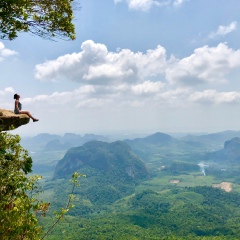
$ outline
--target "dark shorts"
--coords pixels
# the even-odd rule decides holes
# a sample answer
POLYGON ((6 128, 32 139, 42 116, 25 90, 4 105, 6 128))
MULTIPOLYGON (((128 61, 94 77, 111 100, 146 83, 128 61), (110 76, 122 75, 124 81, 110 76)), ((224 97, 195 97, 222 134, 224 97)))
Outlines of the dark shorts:
POLYGON ((15 114, 19 114, 19 112, 16 108, 14 111, 15 114))

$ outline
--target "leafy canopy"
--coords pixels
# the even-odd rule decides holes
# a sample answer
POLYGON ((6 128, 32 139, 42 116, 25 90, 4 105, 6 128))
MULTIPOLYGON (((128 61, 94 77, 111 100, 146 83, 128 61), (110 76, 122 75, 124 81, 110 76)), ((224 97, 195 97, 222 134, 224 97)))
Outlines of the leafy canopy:
POLYGON ((73 0, 0 0, 0 39, 5 39, 12 40, 19 36, 16 34, 19 32, 29 32, 35 35, 45 38, 50 39, 54 38, 67 39, 75 40, 75 30, 74 26, 72 22, 73 18, 73 0))
POLYGON ((42 191, 38 185, 38 181, 42 177, 37 175, 28 177, 27 174, 31 172, 32 160, 28 153, 29 152, 21 147, 20 142, 20 138, 18 135, 14 135, 4 132, 0 132, 0 212, 0 240, 17 239, 31 240, 40 239, 44 239, 50 232, 53 228, 64 216, 70 209, 74 207, 72 203, 74 196, 73 194, 75 187, 79 185, 78 180, 79 177, 84 177, 85 175, 75 172, 72 176, 72 189, 65 208, 61 208, 56 214, 56 220, 43 235, 42 228, 39 224, 39 216, 45 216, 50 204, 40 200, 38 195, 42 191))
POLYGON ((35 239, 41 234, 41 229, 38 225, 38 222, 36 216, 33 212, 40 211, 44 204, 43 205, 34 198, 37 188, 35 184, 39 177, 37 176, 28 178, 26 174, 31 171, 32 161, 31 157, 29 157, 27 151, 22 148, 20 144, 20 137, 17 135, 11 135, 7 133, 0 132, 0 177, 1 175, 0 184, 0 239, 35 239))

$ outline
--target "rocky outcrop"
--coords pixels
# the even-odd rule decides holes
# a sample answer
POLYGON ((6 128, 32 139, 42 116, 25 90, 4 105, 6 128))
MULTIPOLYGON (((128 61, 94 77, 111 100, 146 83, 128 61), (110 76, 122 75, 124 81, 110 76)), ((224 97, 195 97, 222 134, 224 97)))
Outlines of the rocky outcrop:
POLYGON ((240 161, 240 140, 239 136, 234 138, 224 143, 224 148, 220 150, 209 153, 206 154, 206 158, 208 161, 212 161, 220 163, 225 163, 223 164, 230 163, 239 163, 240 161))
POLYGON ((23 114, 16 114, 12 111, 10 110, 0 109, 0 131, 6 131, 15 129, 22 125, 28 124, 30 119, 27 115, 23 114))

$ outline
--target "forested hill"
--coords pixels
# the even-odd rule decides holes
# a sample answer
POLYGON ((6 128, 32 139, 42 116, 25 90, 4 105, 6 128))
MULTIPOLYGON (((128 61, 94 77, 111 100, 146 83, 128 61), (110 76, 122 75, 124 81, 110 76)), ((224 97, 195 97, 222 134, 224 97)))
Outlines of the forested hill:
POLYGON ((134 154, 131 151, 130 147, 125 143, 121 141, 118 141, 110 143, 98 141, 92 141, 87 143, 82 146, 69 149, 62 160, 59 161, 56 167, 54 178, 62 178, 70 176, 73 172, 78 171, 89 174, 87 176, 103 174, 107 177, 114 178, 115 180, 120 179, 124 181, 138 180, 146 178, 148 174, 147 170, 143 161, 134 154))
POLYGON ((214 161, 220 163, 232 163, 239 164, 240 158, 240 138, 238 137, 236 137, 228 141, 225 141, 223 149, 209 153, 206 155, 206 159, 212 161, 214 161))
POLYGON ((221 145, 226 141, 230 139, 232 139, 236 137, 240 137, 240 131, 234 131, 228 130, 226 131, 220 132, 208 134, 198 136, 196 135, 188 135, 182 138, 182 140, 195 142, 199 142, 211 145, 214 147, 220 146, 221 145))
POLYGON ((198 142, 188 141, 177 139, 167 134, 158 132, 156 133, 151 135, 143 138, 137 138, 132 140, 128 139, 124 140, 131 148, 133 152, 137 154, 140 157, 146 162, 155 156, 159 155, 163 155, 174 156, 189 153, 201 152, 208 147, 203 144, 203 143, 198 142))
POLYGON ((158 132, 156 133, 143 138, 137 138, 133 140, 125 140, 125 142, 134 143, 132 142, 148 144, 161 145, 166 145, 171 143, 177 141, 176 139, 167 134, 158 132))

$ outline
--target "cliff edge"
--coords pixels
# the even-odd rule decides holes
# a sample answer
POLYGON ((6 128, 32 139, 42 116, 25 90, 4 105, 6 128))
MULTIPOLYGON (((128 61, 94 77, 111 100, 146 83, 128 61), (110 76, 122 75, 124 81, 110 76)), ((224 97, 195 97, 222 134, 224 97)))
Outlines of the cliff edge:
POLYGON ((16 114, 12 111, 10 110, 0 109, 0 131, 6 131, 15 129, 21 126, 22 125, 28 124, 30 119, 27 115, 23 114, 16 114))

